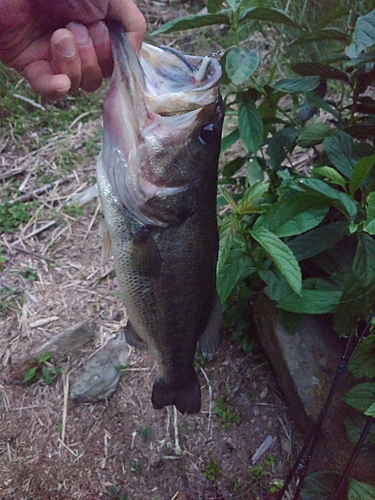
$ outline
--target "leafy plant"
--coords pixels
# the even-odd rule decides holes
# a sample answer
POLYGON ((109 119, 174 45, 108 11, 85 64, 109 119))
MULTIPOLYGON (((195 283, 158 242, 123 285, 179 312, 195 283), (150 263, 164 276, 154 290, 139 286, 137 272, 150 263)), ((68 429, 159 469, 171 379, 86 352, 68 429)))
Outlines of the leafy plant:
POLYGON ((219 476, 223 474, 223 472, 212 456, 210 456, 210 458, 208 462, 205 467, 205 469, 203 473, 203 476, 214 485, 215 485, 219 476))
POLYGON ((0 204, 0 233, 13 232, 18 228, 21 223, 25 223, 29 221, 31 216, 30 214, 30 210, 27 204, 21 202, 17 202, 12 204, 8 202, 4 202, 0 204))
POLYGON ((221 422, 221 426, 225 429, 229 428, 231 424, 235 423, 239 425, 240 419, 235 413, 234 407, 230 404, 229 399, 226 395, 222 397, 218 397, 215 402, 215 406, 213 410, 214 414, 218 416, 221 422))
POLYGON ((47 363, 51 357, 51 352, 44 352, 37 361, 36 365, 31 367, 26 371, 22 382, 30 385, 41 379, 46 385, 50 385, 54 382, 57 375, 62 373, 61 368, 54 367, 47 363))

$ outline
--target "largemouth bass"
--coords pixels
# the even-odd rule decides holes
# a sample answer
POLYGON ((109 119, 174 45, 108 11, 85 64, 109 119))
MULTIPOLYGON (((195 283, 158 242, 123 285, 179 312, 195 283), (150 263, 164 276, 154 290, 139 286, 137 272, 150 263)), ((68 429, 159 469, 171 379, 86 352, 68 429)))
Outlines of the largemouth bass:
POLYGON ((169 48, 158 48, 144 43, 138 58, 127 41, 122 26, 113 22, 109 27, 115 64, 109 92, 104 104, 103 147, 97 170, 98 186, 107 229, 103 235, 106 254, 113 254, 115 270, 128 318, 125 334, 128 344, 140 348, 149 348, 157 360, 159 372, 152 389, 152 402, 155 409, 174 404, 181 413, 197 413, 201 405, 200 383, 194 369, 194 359, 197 343, 204 354, 211 354, 218 348, 222 335, 222 314, 215 286, 215 274, 218 246, 216 207, 218 159, 223 118, 223 107, 218 88, 221 69, 217 60, 206 57, 184 56, 169 48))

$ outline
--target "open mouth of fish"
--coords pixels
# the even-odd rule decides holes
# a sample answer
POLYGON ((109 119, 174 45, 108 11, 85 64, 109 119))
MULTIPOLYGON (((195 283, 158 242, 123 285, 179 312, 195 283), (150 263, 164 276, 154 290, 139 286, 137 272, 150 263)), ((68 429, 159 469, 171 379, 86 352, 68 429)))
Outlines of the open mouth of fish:
POLYGON ((209 57, 185 56, 168 47, 157 47, 144 43, 138 57, 126 39, 122 26, 118 23, 109 23, 115 66, 110 90, 104 105, 103 163, 113 165, 106 173, 116 195, 127 209, 142 223, 150 225, 165 226, 165 221, 152 219, 142 211, 142 207, 149 199, 157 197, 162 198, 175 195, 189 189, 193 180, 182 184, 172 179, 166 179, 158 169, 150 167, 150 150, 155 157, 158 152, 162 152, 166 141, 169 148, 184 142, 196 127, 196 122, 208 106, 218 101, 219 97, 218 84, 221 74, 221 66, 217 60, 209 57), (111 158, 104 157, 110 151, 111 158))

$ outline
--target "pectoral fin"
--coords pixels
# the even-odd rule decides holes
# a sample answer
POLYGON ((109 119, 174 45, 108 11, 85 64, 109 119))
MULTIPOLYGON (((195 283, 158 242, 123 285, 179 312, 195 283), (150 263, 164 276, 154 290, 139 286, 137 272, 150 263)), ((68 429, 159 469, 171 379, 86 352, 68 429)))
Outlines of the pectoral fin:
POLYGON ((217 293, 216 293, 211 313, 206 327, 199 339, 198 344, 199 348, 204 356, 208 356, 214 354, 219 347, 221 343, 223 335, 223 320, 221 307, 220 300, 217 293))
POLYGON ((128 344, 131 346, 141 350, 145 351, 149 350, 147 345, 141 338, 137 333, 132 326, 129 321, 126 325, 124 330, 125 338, 128 344))
POLYGON ((104 219, 100 222, 99 227, 99 234, 102 239, 102 252, 101 261, 102 265, 106 263, 106 262, 110 260, 113 254, 111 237, 108 228, 104 219))
POLYGON ((160 274, 162 263, 162 259, 158 247, 146 226, 142 226, 136 233, 132 235, 129 250, 129 256, 135 270, 143 275, 156 277, 160 274))

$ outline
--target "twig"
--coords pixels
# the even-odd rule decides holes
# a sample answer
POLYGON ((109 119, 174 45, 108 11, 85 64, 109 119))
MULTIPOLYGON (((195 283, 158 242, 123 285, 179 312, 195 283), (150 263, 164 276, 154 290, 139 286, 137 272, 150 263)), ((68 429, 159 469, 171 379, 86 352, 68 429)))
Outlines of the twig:
POLYGON ((52 322, 59 320, 59 317, 57 316, 50 316, 52 317, 44 318, 40 319, 33 322, 29 324, 30 328, 35 328, 39 327, 44 326, 52 322))
POLYGON ((339 484, 332 499, 333 500, 338 500, 341 496, 342 491, 346 484, 348 477, 357 457, 364 442, 369 432, 374 421, 374 418, 371 416, 367 417, 367 422, 355 447, 349 461, 346 466, 344 472, 342 476, 339 484))
POLYGON ((17 246, 14 246, 14 249, 19 252, 32 256, 34 258, 41 259, 54 264, 55 260, 48 257, 29 251, 17 246))
POLYGON ((14 170, 9 170, 0 175, 0 180, 4 180, 10 177, 12 177, 24 172, 28 169, 28 165, 21 167, 13 169, 14 170))
POLYGON ((178 415, 177 410, 175 406, 173 406, 174 417, 173 421, 174 425, 175 448, 175 454, 177 455, 181 455, 182 453, 182 451, 179 442, 178 423, 178 415))
POLYGON ((12 93, 14 97, 19 99, 30 104, 38 109, 45 111, 46 109, 45 107, 31 99, 16 93, 12 93))
POLYGON ((209 403, 208 422, 208 427, 207 431, 211 436, 212 430, 212 424, 211 426, 212 420, 212 388, 208 377, 205 371, 201 366, 200 370, 204 377, 207 383, 209 392, 209 403))
POLYGON ((13 248, 23 241, 32 237, 44 231, 56 223, 56 220, 53 220, 35 230, 21 238, 20 238, 10 244, 13 248))
POLYGON ((52 189, 57 186, 64 184, 68 182, 75 177, 71 175, 63 179, 59 179, 34 190, 33 191, 20 196, 14 199, 9 201, 9 204, 13 204, 17 202, 25 202, 31 200, 40 195, 52 189))
POLYGON ((63 405, 62 424, 61 437, 61 441, 64 445, 65 440, 66 428, 67 415, 67 411, 69 392, 69 380, 70 372, 69 372, 65 374, 64 385, 64 396, 63 405))

